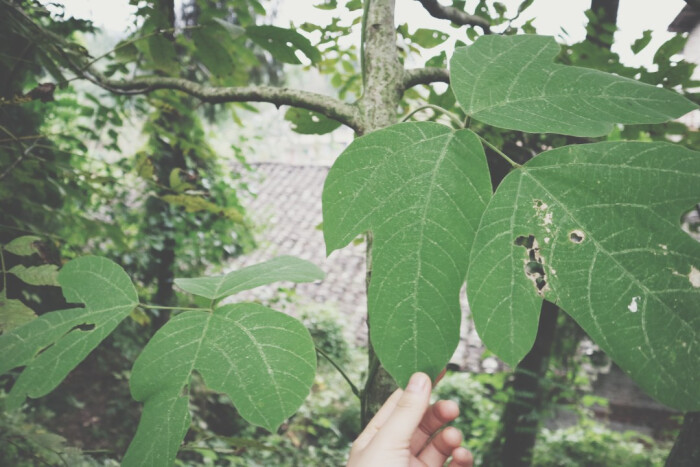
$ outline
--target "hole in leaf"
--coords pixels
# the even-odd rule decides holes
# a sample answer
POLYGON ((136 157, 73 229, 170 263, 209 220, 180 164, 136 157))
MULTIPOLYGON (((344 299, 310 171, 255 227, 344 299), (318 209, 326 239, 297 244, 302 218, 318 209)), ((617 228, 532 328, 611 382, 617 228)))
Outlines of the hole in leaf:
POLYGON ((526 277, 532 281, 536 288, 537 293, 541 296, 544 296, 544 293, 549 290, 546 277, 546 273, 544 267, 544 260, 540 254, 539 245, 533 234, 526 236, 518 236, 514 241, 515 245, 524 247, 526 250, 526 257, 524 267, 526 277))
POLYGON ((585 234, 580 230, 575 230, 570 233, 570 240, 572 243, 579 244, 583 242, 585 238, 585 234))
POLYGON ((532 249, 535 238, 532 234, 527 237, 523 236, 519 236, 514 240, 514 244, 517 246, 522 246, 528 249, 532 249))
POLYGON ((37 356, 43 353, 53 346, 54 344, 53 342, 45 347, 39 350, 39 353, 38 351, 37 356))
POLYGON ((76 330, 87 332, 87 331, 91 331, 95 329, 95 325, 93 324, 91 324, 85 323, 74 326, 69 332, 76 330))

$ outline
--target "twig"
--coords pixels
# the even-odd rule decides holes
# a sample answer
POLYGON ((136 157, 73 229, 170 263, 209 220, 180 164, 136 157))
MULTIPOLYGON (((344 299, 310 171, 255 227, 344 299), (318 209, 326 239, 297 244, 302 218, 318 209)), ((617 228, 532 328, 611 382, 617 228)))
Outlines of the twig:
POLYGON ((486 34, 490 34, 490 24, 486 19, 476 15, 471 15, 457 8, 440 4, 437 0, 416 0, 420 2, 430 15, 436 18, 449 20, 454 23, 460 25, 465 25, 480 26, 486 34))
POLYGON ((341 367, 335 363, 333 359, 317 346, 315 348, 317 353, 322 356, 328 361, 329 361, 334 368, 339 372, 349 385, 354 395, 360 398, 360 391, 350 379, 347 374, 343 371, 341 367))
POLYGON ((420 84, 430 84, 436 82, 450 83, 449 71, 445 68, 433 67, 426 67, 422 68, 409 69, 404 72, 403 89, 405 90, 420 84))
POLYGON ((515 168, 518 168, 523 167, 522 166, 511 159, 499 149, 488 141, 479 135, 478 135, 481 141, 485 144, 491 149, 511 164, 511 166, 515 168))
POLYGON ((449 117, 453 124, 455 124, 458 128, 462 128, 462 124, 461 120, 452 113, 442 107, 430 104, 426 104, 412 111, 404 117, 401 121, 404 122, 408 120, 412 116, 418 112, 423 110, 430 109, 436 112, 441 113, 449 117))

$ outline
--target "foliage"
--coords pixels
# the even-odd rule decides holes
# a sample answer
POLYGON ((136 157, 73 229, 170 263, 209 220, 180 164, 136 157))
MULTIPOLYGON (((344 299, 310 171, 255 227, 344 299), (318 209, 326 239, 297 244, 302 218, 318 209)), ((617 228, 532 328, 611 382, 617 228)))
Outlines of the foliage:
POLYGON ((352 143, 337 160, 326 179, 323 195, 324 233, 328 253, 346 245, 362 232, 372 230, 374 237, 373 277, 368 293, 368 305, 372 313, 371 340, 384 365, 401 385, 405 385, 410 375, 420 370, 436 376, 452 355, 459 339, 459 323, 461 316, 458 295, 466 270, 466 263, 456 259, 467 257, 474 230, 490 193, 490 185, 483 150, 475 134, 468 130, 453 132, 448 128, 434 123, 423 122, 403 124, 375 132, 352 143))
POLYGON ((555 430, 543 429, 534 452, 533 466, 540 467, 571 466, 601 467, 613 465, 628 467, 647 467, 664 465, 664 460, 667 454, 667 450, 657 446, 648 438, 632 432, 621 433, 610 430, 593 421, 585 421, 581 424, 568 428, 555 430))
MULTIPOLYGON (((183 389, 189 387, 192 371, 197 369, 212 389, 224 392, 231 397, 244 418, 272 430, 297 409, 307 394, 315 369, 314 344, 305 328, 293 318, 256 304, 240 304, 215 307, 216 300, 242 290, 280 280, 305 281, 321 279, 324 275, 316 266, 289 258, 281 258, 289 267, 278 271, 279 260, 249 268, 248 273, 233 272, 216 282, 229 286, 219 294, 215 294, 208 309, 186 311, 168 322, 150 341, 135 363, 130 384, 133 397, 146 403, 139 428, 124 460, 126 465, 139 465, 143 462, 171 465, 189 425, 188 398, 181 395, 183 389), (164 368, 161 358, 170 354, 175 354, 164 368), (229 368, 226 374, 221 373, 222 365, 229 368)), ((122 268, 105 258, 81 257, 63 267, 58 278, 67 301, 85 305, 81 308, 51 312, 0 336, 0 352, 11 357, 1 362, 0 375, 19 366, 25 366, 4 403, 9 410, 19 407, 27 395, 37 397, 47 394, 139 304, 133 284, 122 268)), ((207 277, 193 282, 206 290, 208 284, 207 277)))
POLYGON ((0 452, 0 465, 20 467, 31 467, 37 465, 68 465, 78 467, 118 466, 117 462, 113 460, 101 462, 81 453, 79 449, 68 447, 65 438, 49 431, 44 427, 30 420, 26 414, 16 411, 8 412, 0 409, 0 444, 2 448, 0 452))
MULTIPOLYGON (((133 396, 147 404, 126 464, 153 461, 172 463, 190 424, 189 392, 214 390, 226 393, 244 417, 273 430, 299 405, 311 381, 315 358, 309 333, 290 318, 252 303, 215 307, 217 300, 234 291, 247 274, 180 281, 182 289, 211 300, 209 307, 176 314, 167 324, 167 304, 176 303, 172 287, 176 270, 197 270, 241 249, 247 233, 243 208, 216 166, 217 155, 207 143, 193 97, 212 103, 258 101, 299 106, 285 115, 300 133, 323 134, 344 123, 366 136, 356 139, 334 165, 324 190, 324 233, 329 253, 368 230, 370 340, 382 364, 401 385, 417 369, 437 375, 458 343, 459 290, 466 277, 473 316, 486 344, 507 362, 515 365, 531 347, 542 298, 557 302, 654 396, 680 409, 698 409, 698 377, 686 369, 697 367, 698 246, 679 231, 678 216, 698 201, 698 153, 667 144, 620 141, 625 139, 678 140, 692 147, 698 138, 670 120, 697 106, 660 86, 688 92, 692 67, 671 59, 685 41, 677 35, 654 56, 659 71, 631 69, 584 43, 565 48, 561 54, 552 38, 518 35, 513 23, 533 1, 525 1, 510 19, 503 4, 481 0, 473 11, 478 19, 463 30, 472 45, 458 48, 451 60, 440 50, 428 60, 428 67, 451 67, 447 91, 411 89, 415 85, 447 80, 445 70, 408 70, 412 53, 429 51, 449 38, 443 30, 398 28, 400 51, 396 51, 397 32, 381 1, 348 1, 343 6, 352 13, 349 26, 336 18, 330 25, 281 28, 255 22, 266 10, 258 0, 188 2, 182 25, 175 22, 174 1, 131 1, 138 9, 133 34, 108 53, 94 59, 83 47, 65 40, 76 29, 90 30, 90 25, 57 21, 33 2, 0 1, 9 13, 0 19, 14 37, 1 71, 19 69, 2 95, 0 129, 13 119, 28 125, 7 132, 13 151, 1 154, 20 185, 0 185, 0 200, 27 185, 22 211, 7 217, 12 226, 38 233, 83 210, 94 218, 64 224, 72 254, 103 247, 136 274, 138 285, 154 286, 158 312, 157 332, 136 363, 130 383, 133 396), (93 126, 108 122, 107 147, 119 152, 120 113, 92 96, 94 108, 64 94, 63 107, 44 106, 56 85, 38 85, 38 62, 63 86, 65 69, 117 93, 150 93, 133 106, 148 118, 143 130, 148 140, 140 154, 109 164, 78 163, 75 156, 89 154, 84 143, 73 134, 60 139, 62 156, 48 143, 44 154, 23 141, 39 131, 41 109, 53 109, 52 117, 69 123, 79 113, 94 117, 93 126), (330 76, 340 99, 283 88, 253 85, 277 63, 307 64, 330 76), (394 109, 430 103, 433 122, 409 123, 383 128, 397 120, 394 109), (13 48, 17 40, 41 45, 23 70, 13 48), (340 46, 357 23, 364 29, 360 48, 340 46), (234 378, 233 352, 248 357, 245 377, 234 378), (299 339, 290 352, 276 345, 290 333, 299 339), (484 18, 502 34, 479 37, 474 25, 488 33, 484 18), (139 176, 135 193, 119 179, 139 176), (608 143, 593 143, 592 137, 611 132, 608 143), (283 396, 276 382, 278 375, 290 393, 283 396), (498 184, 509 171, 493 198, 488 183, 498 184), (37 168, 48 168, 46 177, 36 178, 37 168), (165 89, 177 89, 193 96, 175 95, 165 89), (260 400, 250 395, 260 385, 260 400), (256 353, 256 342, 269 346, 256 353)), ((82 258, 65 266, 59 276, 68 298, 86 306, 45 314, 0 336, 0 347, 12 356, 3 371, 26 364, 8 399, 10 407, 49 391, 127 315, 146 323, 132 282, 119 267, 105 259, 82 258), (95 281, 112 282, 96 291, 82 287, 95 281)), ((3 277, 34 285, 51 283, 56 268, 47 263, 3 265, 3 277)), ((311 440, 320 429, 338 434, 341 424, 309 416, 297 425, 311 440)), ((191 450, 212 461, 223 440, 191 450)), ((370 398, 377 367, 371 353, 366 387, 370 398)), ((280 278, 269 263, 260 284, 280 278)), ((463 13, 465 2, 455 0, 445 11, 463 13)), ((490 432, 492 417, 480 427, 473 417, 474 429, 490 432)), ((255 442, 227 440, 244 451, 255 442)), ((87 127, 87 140, 103 141, 97 132, 87 127)), ((645 35, 632 48, 639 52, 649 41, 645 35)), ((335 459, 331 451, 306 460, 335 459)), ((335 0, 318 7, 341 8, 335 0)), ((4 303, 21 304, 14 296, 4 303)))
MULTIPOLYGON (((652 395, 673 407, 694 411, 700 398, 696 376, 683 369, 700 365, 694 346, 700 332, 694 318, 699 291, 693 278, 700 247, 676 226, 679 215, 699 199, 699 153, 668 145, 626 142, 577 145, 546 152, 522 166, 511 161, 515 169, 500 186, 481 217, 485 193, 478 189, 487 175, 478 137, 468 130, 453 131, 446 127, 413 124, 399 124, 354 141, 335 163, 324 186, 324 234, 329 252, 346 244, 364 229, 374 232, 372 280, 369 291, 371 338, 381 362, 401 385, 418 369, 436 376, 454 350, 457 337, 445 338, 460 317, 457 295, 464 273, 460 268, 468 265, 467 290, 477 328, 486 345, 513 366, 533 345, 542 297, 559 304, 652 395), (459 151, 453 155, 448 143, 461 134, 465 135, 459 151), (482 217, 472 245, 474 219, 482 217), (422 194, 415 201, 402 190, 422 194), (647 190, 652 181, 660 186, 654 191, 647 190)), ((580 135, 601 134, 613 122, 627 122, 630 114, 618 111, 621 104, 633 110, 635 121, 658 122, 660 114, 643 109, 649 99, 667 101, 666 119, 682 115, 696 106, 671 92, 598 72, 589 72, 587 84, 568 89, 570 80, 557 81, 555 74, 585 76, 582 70, 561 66, 542 76, 525 66, 518 72, 502 73, 512 65, 507 51, 523 49, 532 62, 544 51, 552 56, 552 42, 532 36, 492 36, 477 39, 474 45, 457 51, 452 59, 452 85, 460 103, 471 116, 502 127, 580 135), (622 104, 610 99, 597 102, 592 113, 585 90, 596 85, 596 95, 609 87, 621 87, 622 104), (489 107, 497 103, 499 111, 482 115, 474 105, 489 107), (526 100, 531 111, 522 109, 520 98, 526 100), (479 76, 489 76, 481 90, 479 76)))

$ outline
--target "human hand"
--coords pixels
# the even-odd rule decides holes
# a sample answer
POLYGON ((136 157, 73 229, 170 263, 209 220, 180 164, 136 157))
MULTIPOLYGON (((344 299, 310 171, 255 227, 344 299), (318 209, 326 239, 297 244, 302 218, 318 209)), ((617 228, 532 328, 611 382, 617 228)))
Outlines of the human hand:
POLYGON ((463 436, 455 427, 447 427, 434 436, 443 426, 456 418, 460 412, 458 407, 453 401, 439 401, 432 405, 429 404, 431 385, 430 377, 423 373, 415 373, 411 378, 405 390, 399 389, 393 393, 354 442, 350 454, 347 467, 433 467, 442 466, 451 455, 450 467, 472 467, 473 461, 471 453, 460 446, 463 436))

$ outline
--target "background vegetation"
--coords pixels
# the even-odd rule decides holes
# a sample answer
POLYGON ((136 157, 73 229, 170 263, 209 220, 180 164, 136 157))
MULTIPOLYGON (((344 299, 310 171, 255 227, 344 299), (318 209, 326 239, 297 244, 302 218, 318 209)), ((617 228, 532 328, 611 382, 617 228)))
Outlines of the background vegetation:
MULTIPOLYGON (((237 172, 251 170, 246 161, 246 143, 233 129, 228 153, 216 152, 207 139, 208 124, 224 121, 244 125, 246 112, 256 111, 247 101, 223 105, 213 97, 162 89, 110 89, 110 77, 148 75, 218 86, 284 85, 286 63, 323 74, 343 101, 362 95, 361 48, 347 39, 361 21, 362 1, 322 2, 318 8, 334 9, 338 18, 328 25, 301 23, 288 34, 265 28, 275 4, 253 0, 186 0, 177 13, 173 0, 130 1, 137 9, 126 36, 103 56, 90 50, 98 32, 90 22, 67 17, 60 6, 29 0, 0 0, 0 244, 7 245, 24 234, 37 237, 36 250, 29 256, 4 252, 0 332, 66 305, 55 280, 56 270, 69 259, 88 254, 107 256, 125 268, 137 285, 141 300, 164 307, 191 305, 192 298, 173 288, 174 277, 220 271, 226 259, 256 247, 252 229, 239 195, 246 188, 237 172), (44 268, 40 278, 25 280, 7 271, 17 266, 44 268), (123 149, 136 134, 144 142, 135 152, 123 149), (75 63, 87 63, 103 75, 76 68, 75 63)), ((542 317, 539 325, 552 330, 528 357, 532 365, 510 373, 482 374, 449 373, 437 388, 436 397, 456 399, 463 413, 455 424, 466 433, 465 443, 485 465, 514 465, 508 456, 527 456, 532 465, 663 465, 676 430, 654 439, 634 433, 615 433, 593 418, 591 406, 607 402, 591 397, 586 369, 595 363, 576 349, 586 333, 556 307, 542 317), (577 425, 569 428, 542 428, 562 407, 575 414, 577 425), (514 420, 528 439, 509 439, 514 420)), ((138 309, 49 396, 28 402, 21 412, 0 411, 0 465, 118 465, 137 426, 141 406, 130 398, 128 384, 131 367, 146 341, 170 319, 170 309, 157 308, 145 311, 138 309)), ((301 409, 274 434, 247 424, 226 397, 208 390, 197 378, 191 387, 193 422, 177 461, 178 465, 341 465, 361 425, 360 405, 348 385, 329 363, 321 359, 311 394, 301 409)), ((625 66, 612 50, 618 3, 592 1, 586 40, 566 46, 556 60, 563 64, 590 67, 673 89, 698 102, 691 76, 694 66, 677 58, 687 38, 680 33, 654 52, 654 69, 625 66)), ((301 317, 319 347, 343 367, 354 382, 367 375, 364 353, 344 331, 344 317, 329 306, 303 309, 301 317)), ((449 11, 474 12, 466 18, 449 17, 461 29, 457 45, 469 43, 484 33, 536 33, 531 21, 517 21, 533 2, 523 1, 515 15, 498 2, 453 2, 449 11)), ((474 121, 473 128, 520 164, 546 148, 599 139, 507 131, 474 121)), ((399 58, 408 63, 418 54, 432 67, 445 67, 448 55, 437 46, 449 39, 447 33, 398 25, 399 58)), ((679 122, 654 125, 621 125, 605 138, 675 142, 696 149, 698 134, 679 122)), ((449 89, 424 84, 406 89, 398 110, 404 117, 426 102, 464 116, 449 89)), ((299 133, 323 134, 340 125, 308 109, 291 107, 285 116, 299 133)), ((495 187, 511 168, 492 150, 486 151, 495 187)), ((425 108, 412 118, 446 121, 442 113, 425 108)), ((0 388, 8 392, 18 372, 0 377, 0 388)), ((645 48, 650 36, 646 32, 632 48, 636 53, 645 48)), ((293 298, 281 293, 274 306, 282 310, 293 298)))

